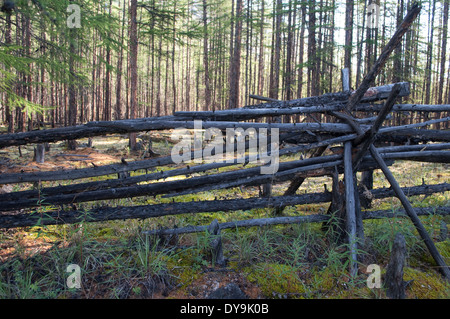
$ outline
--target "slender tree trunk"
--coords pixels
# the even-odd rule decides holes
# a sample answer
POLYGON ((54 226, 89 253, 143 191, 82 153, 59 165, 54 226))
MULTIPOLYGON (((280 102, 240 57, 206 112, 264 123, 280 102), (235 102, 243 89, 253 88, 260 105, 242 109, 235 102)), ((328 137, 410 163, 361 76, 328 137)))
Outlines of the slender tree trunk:
MULTIPOLYGON (((151 93, 150 100, 151 98, 150 105, 150 116, 153 116, 154 106, 154 100, 155 78, 154 74, 155 68, 155 35, 152 31, 151 38, 151 93)), ((155 18, 152 14, 151 23, 152 30, 155 26, 155 18)), ((155 10, 155 0, 153 0, 152 3, 152 8, 154 12, 155 10)))
POLYGON ((190 52, 189 48, 187 48, 186 67, 187 70, 186 71, 185 83, 186 87, 185 94, 185 104, 184 102, 185 108, 186 110, 190 110, 190 73, 191 75, 190 68, 190 52))
MULTIPOLYGON (((331 14, 330 41, 329 46, 330 48, 330 58, 331 62, 333 62, 334 58, 334 50, 335 30, 335 0, 332 0, 332 4, 333 12, 332 10, 331 14)), ((334 64, 332 63, 329 66, 329 92, 333 92, 333 72, 334 64)), ((349 80, 351 84, 351 79, 349 79, 349 80)))
MULTIPOLYGON (((14 133, 15 119, 14 113, 12 109, 10 107, 10 103, 9 99, 8 94, 6 94, 5 99, 5 104, 6 120, 8 123, 8 133, 14 133)), ((12 41, 11 34, 11 14, 7 12, 6 16, 5 37, 5 42, 6 46, 7 46, 11 45, 12 41)))
POLYGON ((55 94, 56 96, 57 90, 56 91, 55 88, 56 84, 52 83, 54 82, 51 83, 55 85, 51 85, 50 90, 50 101, 51 105, 53 108, 51 111, 50 115, 51 117, 51 127, 54 128, 56 127, 56 118, 55 101, 57 100, 55 94))
POLYGON ((111 120, 111 91, 110 68, 109 66, 111 62, 111 55, 110 48, 107 48, 106 57, 106 63, 107 63, 105 75, 105 81, 104 102, 104 114, 103 116, 104 120, 109 121, 111 120))
MULTIPOLYGON (((175 112, 177 107, 177 88, 176 83, 175 62, 175 57, 176 37, 176 13, 175 14, 173 20, 173 34, 172 55, 171 59, 172 65, 172 84, 173 100, 173 104, 172 111, 175 112)), ((176 11, 177 5, 177 1, 174 1, 174 12, 177 12, 176 11)))
POLYGON ((282 11, 282 0, 277 0, 276 4, 275 19, 274 41, 272 45, 273 45, 274 49, 273 53, 272 64, 273 71, 271 73, 269 97, 274 99, 278 99, 279 82, 280 74, 281 45, 281 33, 282 11))
MULTIPOLYGON (((69 126, 75 126, 77 122, 77 110, 76 87, 76 80, 74 55, 76 54, 77 30, 73 28, 68 32, 70 33, 69 46, 70 50, 69 61, 69 71, 70 79, 68 91, 69 95, 69 107, 68 122, 69 126)), ((68 146, 70 150, 75 150, 77 146, 76 140, 68 140, 68 146)))
MULTIPOLYGON (((106 50, 106 68, 105 75, 104 102, 104 112, 103 116, 104 120, 109 121, 111 120, 111 74, 110 70, 111 58, 111 50, 109 46, 110 45, 107 45, 106 50)), ((111 17, 112 0, 110 0, 109 3, 109 17, 111 17)))
MULTIPOLYGON (((250 59, 249 64, 249 91, 246 95, 246 105, 250 105, 250 96, 249 98, 250 91, 252 92, 256 92, 256 83, 257 85, 256 76, 257 73, 255 65, 252 61, 256 61, 256 51, 257 51, 253 45, 250 45, 249 52, 250 59), (253 56, 254 54, 254 50, 255 52, 255 56, 253 56)), ((249 43, 253 44, 253 41, 257 45, 257 40, 255 40, 254 35, 254 22, 253 24, 254 19, 253 0, 250 0, 249 9, 250 11, 249 16, 250 20, 249 25, 250 30, 249 33, 250 38, 249 43)))
POLYGON ((286 47, 286 57, 285 78, 286 100, 291 100, 292 98, 292 66, 291 68, 292 61, 293 39, 293 32, 292 9, 292 0, 289 1, 288 24, 288 37, 286 47))
POLYGON ((364 4, 364 8, 362 26, 360 34, 361 36, 359 44, 357 62, 356 84, 355 87, 358 87, 362 76, 362 71, 361 73, 362 65, 362 56, 364 37, 364 33, 366 17, 366 8, 367 8, 366 4, 364 4))
POLYGON ((161 116, 161 70, 162 50, 162 38, 161 35, 159 39, 158 50, 158 60, 157 71, 156 76, 157 80, 156 87, 157 85, 156 91, 157 89, 156 98, 156 116, 161 116))
POLYGON ((351 63, 352 59, 353 37, 353 26, 354 4, 354 0, 346 0, 346 6, 345 29, 345 45, 344 68, 349 68, 349 81, 350 89, 352 86, 352 65, 351 63))
MULTIPOLYGON (((404 71, 403 73, 404 77, 404 81, 411 82, 412 74, 412 65, 413 51, 414 53, 413 46, 413 39, 415 30, 414 25, 407 31, 407 32, 405 36, 405 54, 404 71)), ((411 94, 407 99, 411 99, 411 94)))
POLYGON ((96 73, 97 82, 93 84, 95 88, 95 92, 96 106, 95 110, 96 120, 100 122, 101 116, 100 108, 101 104, 101 92, 99 82, 100 84, 101 74, 101 66, 102 48, 99 48, 98 53, 96 69, 96 73))
POLYGON ((432 5, 432 9, 429 16, 429 24, 430 28, 427 46, 427 61, 425 71, 424 83, 424 87, 425 97, 424 104, 430 104, 431 96, 431 84, 432 80, 431 76, 432 68, 433 41, 434 27, 434 20, 435 12, 436 0, 433 0, 432 4, 430 2, 430 6, 432 5))
POLYGON ((264 83, 264 14, 265 16, 264 9, 264 1, 265 0, 261 1, 260 20, 259 41, 259 47, 258 68, 258 94, 262 96, 263 95, 264 83))
POLYGON ((439 84, 437 104, 442 104, 444 99, 444 89, 443 91, 444 85, 445 65, 447 53, 446 51, 447 43, 448 28, 449 6, 449 0, 444 0, 443 14, 442 27, 442 37, 441 54, 439 80, 439 84))
POLYGON ((205 89, 205 106, 206 110, 210 110, 211 102, 211 93, 209 76, 209 72, 208 49, 208 27, 207 8, 208 8, 206 0, 203 0, 203 56, 204 73, 205 89))
POLYGON ((317 63, 316 40, 316 30, 315 32, 316 25, 316 21, 315 8, 316 4, 315 0, 308 0, 309 8, 309 16, 308 33, 309 31, 308 40, 308 96, 317 96, 319 91, 317 68, 317 63))
POLYGON ((230 89, 229 108, 235 108, 239 107, 240 89, 239 90, 240 80, 240 70, 241 48, 242 19, 242 11, 243 5, 242 0, 236 0, 236 11, 234 43, 233 55, 232 62, 230 68, 230 89))
MULTIPOLYGON (((370 25, 369 20, 369 14, 368 9, 366 6, 365 10, 367 13, 367 20, 368 20, 366 29, 366 37, 365 58, 365 65, 364 69, 366 74, 370 69, 376 58, 375 53, 375 38, 376 40, 375 34, 376 28, 374 28, 370 25)), ((368 0, 368 6, 375 2, 373 1, 375 0, 368 0)))
MULTIPOLYGON (((418 61, 418 56, 420 39, 420 36, 419 27, 416 31, 414 41, 415 39, 414 54, 414 61, 418 61)), ((422 91, 416 88, 418 88, 418 84, 414 81, 412 83, 412 90, 413 94, 412 98, 415 100, 417 100, 419 96, 419 91, 422 91)), ((419 72, 417 65, 414 64, 413 69, 413 71, 414 73, 419 72)), ((421 25, 419 24, 420 18, 420 14, 417 18, 418 25, 421 25)))
POLYGON ((229 51, 229 55, 228 76, 228 80, 229 88, 227 92, 227 96, 226 102, 227 108, 230 108, 231 90, 231 81, 232 75, 231 77, 232 68, 234 57, 234 47, 235 19, 235 2, 238 0, 231 0, 231 5, 230 26, 230 36, 229 51))
POLYGON ((190 63, 191 65, 190 56, 190 50, 191 42, 192 40, 188 38, 187 40, 186 53, 186 68, 185 87, 186 87, 185 94, 185 103, 184 103, 186 110, 190 110, 190 82, 191 72, 190 63))
MULTIPOLYGON (((91 80, 92 80, 91 100, 90 121, 94 121, 96 113, 95 111, 96 99, 96 90, 95 92, 96 87, 95 83, 96 79, 96 67, 95 69, 96 61, 96 49, 94 46, 92 56, 92 64, 93 68, 92 72, 92 76, 91 80)), ((95 38, 95 33, 94 36, 95 38)))
POLYGON ((168 75, 169 61, 169 42, 166 43, 166 48, 165 52, 166 52, 165 71, 165 76, 164 95, 164 115, 169 115, 168 108, 168 96, 170 91, 169 90, 168 85, 169 73, 168 75))
MULTIPOLYGON (((32 85, 32 63, 28 64, 29 72, 26 76, 24 73, 24 77, 25 89, 24 96, 29 102, 33 102, 32 85)), ((30 18, 25 16, 24 24, 25 32, 25 51, 27 57, 31 56, 31 31, 30 18)), ((34 126, 34 116, 33 112, 24 111, 23 116, 24 116, 23 121, 25 125, 25 118, 28 117, 28 129, 29 131, 33 130, 34 126)))
MULTIPOLYGON (((324 44, 324 32, 326 21, 326 14, 324 15, 325 11, 321 9, 318 13, 319 14, 318 18, 318 22, 316 22, 318 27, 316 47, 316 56, 315 62, 313 67, 314 71, 313 72, 317 74, 317 80, 320 85, 319 85, 317 93, 313 95, 319 95, 323 94, 323 88, 322 84, 323 82, 322 80, 325 73, 324 67, 325 63, 323 58, 326 44, 324 44)), ((323 0, 320 0, 318 7, 323 9, 323 0)), ((329 57, 326 58, 329 59, 329 57)))
POLYGON ((303 2, 301 6, 302 15, 301 16, 301 28, 300 35, 299 56, 299 69, 297 89, 297 98, 301 98, 302 97, 303 85, 303 73, 304 53, 304 49, 306 22, 306 3, 303 2))
POLYGON ((244 98, 244 105, 248 105, 249 85, 249 59, 251 58, 250 53, 250 47, 249 43, 250 39, 250 22, 251 16, 250 18, 251 6, 251 0, 248 0, 247 3, 248 3, 248 7, 246 11, 246 41, 245 46, 246 50, 245 57, 245 78, 244 83, 245 87, 244 98))
MULTIPOLYGON (((122 100, 121 102, 122 96, 122 90, 121 85, 122 87, 123 53, 123 48, 121 48, 119 54, 117 64, 117 69, 116 92, 116 101, 115 120, 119 120, 122 119, 122 100)), ((124 41, 125 18, 126 6, 126 0, 124 0, 123 5, 122 25, 121 36, 120 44, 123 45, 124 41)))
MULTIPOLYGON (((137 58, 138 50, 137 27, 137 0, 130 0, 129 6, 130 18, 130 38, 129 45, 130 49, 129 60, 131 77, 130 78, 130 118, 132 119, 136 118, 137 104, 137 58)), ((136 133, 130 133, 129 138, 129 146, 130 150, 136 150, 136 133)))

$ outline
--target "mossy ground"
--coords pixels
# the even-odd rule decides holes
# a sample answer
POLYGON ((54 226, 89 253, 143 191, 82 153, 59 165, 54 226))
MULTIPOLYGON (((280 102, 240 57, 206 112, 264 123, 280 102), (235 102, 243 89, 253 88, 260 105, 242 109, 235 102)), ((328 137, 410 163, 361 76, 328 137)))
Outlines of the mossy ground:
MULTIPOLYGON (((290 225, 243 229, 222 230, 224 254, 229 263, 223 269, 210 263, 206 233, 180 235, 176 241, 166 243, 156 238, 143 236, 142 231, 165 227, 170 228, 191 225, 206 225, 216 218, 220 222, 273 216, 272 209, 255 209, 246 211, 191 214, 164 217, 155 219, 117 221, 16 229, 0 231, 0 298, 204 298, 212 290, 231 282, 237 283, 245 293, 254 298, 387 298, 383 289, 368 289, 366 281, 368 277, 366 271, 368 264, 379 264, 382 270, 386 268, 395 234, 400 231, 405 237, 407 245, 407 264, 404 281, 412 280, 407 287, 407 298, 449 298, 449 285, 440 274, 411 222, 404 218, 364 220, 365 243, 360 249, 359 275, 353 279, 348 273, 349 253, 346 244, 336 244, 319 224, 290 225), (66 283, 68 275, 66 269, 68 264, 78 264, 82 270, 82 289, 68 289, 66 283)), ((402 187, 418 185, 424 181, 431 184, 450 181, 450 173, 447 166, 432 163, 398 162, 391 168, 402 187)), ((229 189, 174 197, 175 201, 209 200, 231 198, 245 198, 260 195, 257 187, 229 189)), ((449 217, 429 216, 420 218, 446 261, 450 265, 450 240, 440 241, 441 223, 449 224, 449 217)), ((120 138, 95 140, 96 152, 118 158, 131 156, 126 149, 126 143, 120 138)), ((125 199, 84 204, 79 206, 87 210, 93 205, 134 205, 170 202, 174 199, 157 196, 150 198, 125 199)), ((423 207, 449 205, 450 194, 447 192, 430 196, 417 196, 409 198, 414 206, 423 207)), ((328 204, 311 204, 286 208, 283 215, 290 216, 327 212, 328 204)), ((331 190, 331 179, 324 177, 307 179, 297 193, 322 192, 325 184, 331 190)), ((401 207, 399 201, 394 198, 373 201, 373 209, 397 209, 401 207)), ((162 154, 171 150, 162 138, 153 145, 154 150, 162 154)), ((375 187, 389 187, 381 172, 375 171, 375 187)), ((14 159, 26 166, 30 166, 32 153, 23 148, 24 158, 14 159)), ((280 184, 273 187, 273 195, 281 195, 288 184, 280 184)), ((58 162, 59 166, 73 163, 58 162)), ((117 176, 89 179, 96 180, 117 176)), ((32 185, 20 185, 24 188, 32 185)))

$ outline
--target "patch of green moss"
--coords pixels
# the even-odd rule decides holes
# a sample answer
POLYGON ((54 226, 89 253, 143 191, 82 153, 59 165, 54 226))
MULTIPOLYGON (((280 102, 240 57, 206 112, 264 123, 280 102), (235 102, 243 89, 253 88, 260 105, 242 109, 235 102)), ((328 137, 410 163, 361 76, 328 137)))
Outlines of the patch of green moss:
POLYGON ((450 284, 443 279, 439 274, 432 272, 423 272, 419 270, 407 267, 404 270, 404 281, 414 280, 409 284, 406 290, 406 295, 408 299, 448 299, 450 296, 450 284))
MULTIPOLYGON (((449 265, 450 263, 450 238, 445 241, 435 243, 435 245, 437 249, 443 258, 446 264, 449 265)), ((429 250, 422 250, 423 253, 418 256, 415 256, 419 261, 424 262, 431 265, 436 266, 436 262, 435 261, 428 251, 429 250)))
POLYGON ((445 241, 439 242, 435 244, 436 247, 444 259, 445 262, 448 266, 450 263, 450 240, 448 239, 445 241))
POLYGON ((316 268, 312 270, 306 280, 306 284, 309 288, 310 292, 309 298, 326 298, 337 299, 356 298, 354 297, 360 298, 367 295, 368 293, 364 288, 351 281, 346 272, 339 271, 331 267, 327 267, 320 270, 316 268))
POLYGON ((298 274, 298 269, 285 264, 267 263, 261 263, 245 269, 249 272, 247 278, 248 280, 257 284, 265 296, 270 298, 275 297, 275 298, 287 296, 288 297, 300 298, 304 296, 306 292, 304 283, 303 283, 298 274))
POLYGON ((92 234, 96 237, 107 237, 109 238, 114 237, 114 230, 111 228, 102 228, 97 230, 99 231, 95 234, 92 234))
POLYGON ((329 292, 335 288, 336 288, 337 284, 338 284, 336 276, 329 268, 325 268, 325 269, 319 272, 315 271, 311 278, 308 282, 315 287, 324 292, 329 292))
POLYGON ((183 250, 176 254, 167 258, 167 267, 180 285, 184 288, 190 285, 194 280, 198 279, 200 273, 198 267, 196 267, 197 263, 195 256, 199 255, 191 250, 183 250))
POLYGON ((171 272, 172 274, 176 279, 181 288, 183 289, 189 286, 195 280, 199 278, 199 272, 193 268, 189 266, 179 266, 181 267, 176 267, 172 268, 171 272))

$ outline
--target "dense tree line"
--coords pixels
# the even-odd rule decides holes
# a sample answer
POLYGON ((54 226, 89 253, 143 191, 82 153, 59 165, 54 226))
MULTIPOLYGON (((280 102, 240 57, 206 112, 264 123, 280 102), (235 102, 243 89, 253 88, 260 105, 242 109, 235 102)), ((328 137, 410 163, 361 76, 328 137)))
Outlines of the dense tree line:
MULTIPOLYGON (((393 33, 411 4, 411 0, 389 1, 365 0, 161 0, 3 0, 0 17, 0 123, 7 125, 10 132, 32 130, 42 126, 72 125, 92 121, 168 115, 181 110, 217 110, 239 107, 257 102, 248 96, 254 94, 275 99, 292 99, 341 90, 341 68, 350 67, 351 88, 356 88, 380 51, 393 33), (74 4, 79 6, 80 28, 68 25, 76 12, 67 9, 74 4), (373 23, 374 14, 378 17, 378 25, 373 23)), ((376 85, 405 81, 412 83, 410 102, 426 104, 450 104, 450 64, 447 52, 449 0, 422 0, 423 11, 379 76, 376 85)))

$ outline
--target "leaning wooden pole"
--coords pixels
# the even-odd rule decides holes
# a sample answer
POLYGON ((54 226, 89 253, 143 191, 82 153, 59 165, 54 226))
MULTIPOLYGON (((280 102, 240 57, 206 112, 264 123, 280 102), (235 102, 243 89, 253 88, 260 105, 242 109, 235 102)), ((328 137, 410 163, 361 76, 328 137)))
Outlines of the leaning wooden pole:
POLYGON ((385 163, 377 149, 371 144, 370 151, 373 157, 379 165, 384 174, 389 182, 392 188, 401 202, 406 212, 410 218, 423 240, 430 253, 437 264, 440 270, 446 278, 448 280, 450 280, 450 271, 443 258, 440 254, 426 230, 414 210, 414 209, 404 193, 393 175, 385 163))

